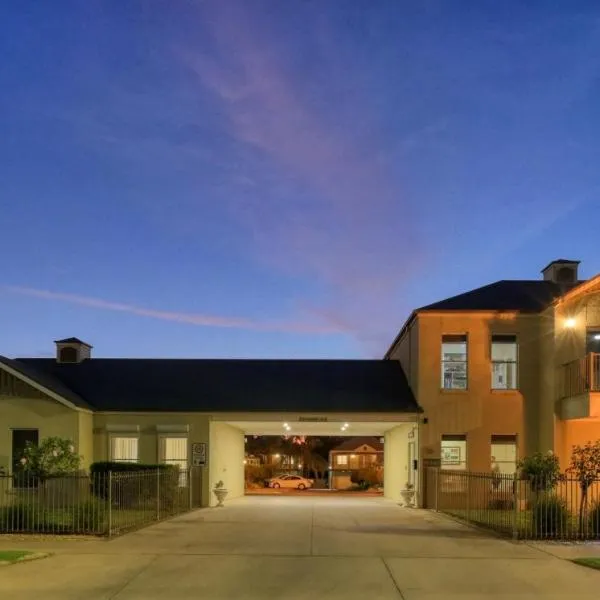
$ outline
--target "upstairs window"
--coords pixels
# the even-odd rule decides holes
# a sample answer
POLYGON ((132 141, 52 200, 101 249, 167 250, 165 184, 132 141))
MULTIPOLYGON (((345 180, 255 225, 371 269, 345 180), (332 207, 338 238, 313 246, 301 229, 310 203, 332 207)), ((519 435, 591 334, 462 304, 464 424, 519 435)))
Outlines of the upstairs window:
POLYGON ((518 353, 517 340, 515 335, 492 335, 491 344, 492 378, 491 385, 492 389, 517 389, 518 357, 518 353))
POLYGON ((445 335, 442 337, 441 360, 442 367, 441 380, 441 385, 442 389, 454 389, 463 390, 467 389, 467 335, 445 335))

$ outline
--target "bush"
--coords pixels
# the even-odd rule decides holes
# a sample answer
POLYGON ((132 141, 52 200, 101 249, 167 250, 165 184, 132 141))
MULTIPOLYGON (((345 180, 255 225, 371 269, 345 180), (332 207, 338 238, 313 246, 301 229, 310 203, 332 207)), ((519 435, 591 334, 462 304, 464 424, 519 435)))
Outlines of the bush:
POLYGON ((34 505, 26 503, 19 503, 0 508, 0 532, 8 532, 12 531, 19 532, 36 531, 39 518, 39 511, 36 511, 34 505))
POLYGON ((521 474, 523 478, 529 481, 531 489, 534 493, 554 489, 558 483, 562 478, 560 471, 560 465, 558 457, 550 451, 544 454, 539 452, 526 457, 519 461, 517 466, 521 470, 521 474))
POLYGON ((534 535, 537 537, 554 537, 565 532, 569 522, 570 514, 565 500, 554 496, 547 496, 539 499, 534 505, 532 509, 532 522, 534 535))
POLYGON ((591 534, 595 537, 600 537, 600 501, 597 501, 590 509, 588 516, 590 534, 591 534))
POLYGON ((100 499, 107 500, 111 497, 113 504, 121 508, 148 508, 157 503, 158 485, 160 483, 160 509, 168 512, 174 509, 180 497, 179 478, 179 467, 175 465, 161 464, 149 464, 110 462, 97 462, 90 465, 90 470, 92 493, 100 499), (109 491, 109 481, 112 481, 112 490, 109 491))
POLYGON ((351 474, 351 482, 358 485, 361 489, 365 490, 371 487, 382 485, 383 481, 382 470, 375 467, 368 467, 370 468, 361 469, 357 471, 353 471, 351 474))

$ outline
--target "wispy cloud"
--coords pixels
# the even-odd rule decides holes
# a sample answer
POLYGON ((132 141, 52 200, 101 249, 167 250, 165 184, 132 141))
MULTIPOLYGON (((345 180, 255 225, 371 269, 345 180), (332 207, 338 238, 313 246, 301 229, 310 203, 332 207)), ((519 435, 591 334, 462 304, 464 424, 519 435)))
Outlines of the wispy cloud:
POLYGON ((2 287, 6 292, 48 300, 64 302, 90 308, 127 313, 139 316, 205 327, 252 330, 304 334, 335 334, 346 333, 342 327, 329 324, 323 325, 316 323, 289 321, 261 321, 252 319, 182 312, 166 311, 154 309, 92 297, 27 287, 9 285, 2 287))
MULTIPOLYGON (((376 109, 369 103, 364 89, 348 94, 338 93, 329 103, 327 97, 340 81, 366 81, 367 77, 341 56, 332 57, 334 42, 322 47, 315 75, 328 84, 314 87, 317 98, 311 101, 297 64, 285 59, 286 42, 263 22, 257 21, 244 3, 219 2, 204 4, 203 22, 210 22, 214 45, 210 52, 185 47, 180 53, 204 89, 212 91, 227 118, 230 135, 251 149, 286 180, 281 194, 266 193, 237 207, 239 216, 250 229, 263 258, 282 269, 314 278, 325 287, 326 302, 315 310, 323 315, 335 314, 337 322, 350 322, 358 333, 388 328, 399 286, 417 265, 422 249, 417 246, 413 215, 402 189, 391 170, 376 109), (343 122, 339 114, 352 115, 352 121, 343 122)), ((323 38, 323 19, 315 18, 314 43, 317 48, 323 38)), ((416 144, 413 134, 408 144, 416 144)))

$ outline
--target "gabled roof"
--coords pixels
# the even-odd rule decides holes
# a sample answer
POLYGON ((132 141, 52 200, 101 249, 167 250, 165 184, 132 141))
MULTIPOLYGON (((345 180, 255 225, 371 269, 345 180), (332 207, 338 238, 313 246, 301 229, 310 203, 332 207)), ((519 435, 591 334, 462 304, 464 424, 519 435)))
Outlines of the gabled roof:
POLYGON ((76 337, 70 337, 63 339, 59 340, 55 340, 55 343, 59 344, 74 344, 72 343, 80 344, 84 345, 90 348, 94 348, 89 344, 76 337))
POLYGON ((90 405, 80 396, 74 392, 58 378, 51 373, 38 369, 24 362, 17 360, 12 360, 0 355, 0 364, 4 365, 21 375, 26 380, 28 380, 57 395, 79 408, 90 410, 90 405))
POLYGON ((494 283, 421 307, 417 311, 453 310, 464 311, 516 311, 530 313, 540 312, 552 304, 554 300, 581 283, 567 284, 558 284, 551 281, 537 280, 501 280, 494 283))
POLYGON ((21 367, 53 382, 64 391, 82 398, 95 409, 102 411, 175 411, 226 412, 267 411, 312 412, 421 412, 399 363, 379 360, 238 360, 216 359, 89 359, 79 363, 59 363, 53 359, 24 358, 15 360, 21 367))
POLYGON ((378 437, 353 437, 346 440, 331 450, 334 452, 343 451, 355 451, 363 445, 368 445, 376 451, 383 451, 383 445, 378 437))

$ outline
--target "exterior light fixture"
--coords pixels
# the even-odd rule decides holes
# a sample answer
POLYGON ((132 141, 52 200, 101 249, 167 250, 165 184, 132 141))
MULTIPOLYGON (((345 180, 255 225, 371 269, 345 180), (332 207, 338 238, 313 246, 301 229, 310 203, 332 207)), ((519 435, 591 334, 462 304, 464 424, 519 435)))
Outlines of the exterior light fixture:
POLYGON ((572 317, 570 317, 565 320, 565 327, 570 328, 574 328, 576 324, 576 319, 572 317))
POLYGON ((287 427, 289 426, 287 422, 285 423, 283 423, 283 427, 285 428, 289 428, 287 427))
POLYGON ((278 459, 279 457, 280 459, 280 453, 279 455, 278 453, 273 456, 278 459))
POLYGON ((349 425, 350 424, 346 423, 344 425, 345 428, 349 427, 349 425))

